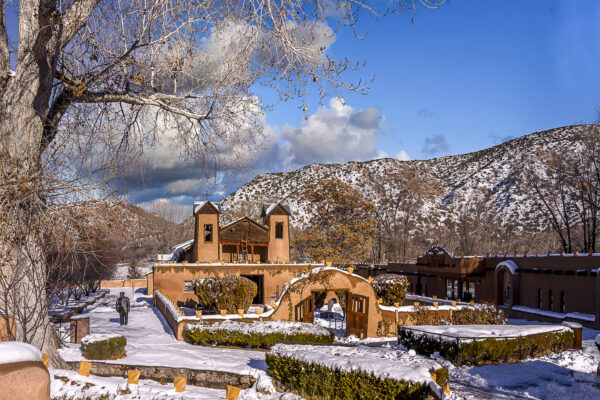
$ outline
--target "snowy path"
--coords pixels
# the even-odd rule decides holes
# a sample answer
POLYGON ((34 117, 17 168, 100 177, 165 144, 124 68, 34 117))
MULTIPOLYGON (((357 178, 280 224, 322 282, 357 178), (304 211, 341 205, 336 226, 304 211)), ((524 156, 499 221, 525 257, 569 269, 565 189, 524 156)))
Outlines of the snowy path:
MULTIPOLYGON (((111 289, 111 293, 83 312, 90 317, 90 334, 105 334, 114 333, 124 335, 127 339, 127 358, 106 362, 110 363, 153 366, 182 367, 205 370, 225 371, 256 376, 266 372, 265 353, 261 351, 195 346, 184 342, 177 341, 173 336, 171 330, 158 310, 151 306, 152 298, 141 293, 135 293, 135 299, 130 287, 123 289, 111 289), (120 291, 125 291, 126 296, 130 297, 131 309, 129 316, 129 326, 119 326, 119 318, 114 308, 115 303, 120 291)), ((59 351, 66 361, 78 361, 82 359, 80 346, 76 344, 69 344, 59 351)))
MULTIPOLYGON (((261 351, 197 346, 177 341, 160 313, 151 306, 151 297, 138 292, 134 294, 128 289, 113 289, 110 294, 83 312, 90 317, 90 333, 117 333, 127 336, 127 358, 109 362, 121 364, 164 366, 224 371, 251 375, 257 378, 259 386, 270 386, 270 379, 266 373, 265 353, 261 351), (113 309, 120 290, 125 291, 130 298, 132 307, 128 326, 119 326, 118 315, 113 309)), ((599 331, 583 329, 584 347, 583 351, 570 351, 513 364, 504 364, 474 367, 455 367, 448 365, 454 399, 478 400, 483 399, 572 399, 582 400, 600 399, 600 377, 592 374, 600 361, 600 352, 596 349, 593 338, 599 331)), ((345 344, 365 344, 376 347, 396 346, 394 342, 384 338, 360 340, 345 338, 340 341, 345 344)), ((204 388, 194 388, 189 398, 198 399, 223 398, 223 393, 204 388)), ((81 360, 80 346, 72 344, 59 351, 68 362, 81 360)), ((146 385, 152 394, 160 394, 158 398, 173 398, 170 389, 149 381, 146 385)), ((283 394, 263 395, 252 388, 244 392, 242 399, 278 399, 283 394)), ((59 382, 53 382, 53 394, 64 394, 70 389, 59 382)), ((100 382, 94 388, 104 386, 108 389, 116 386, 108 380, 100 382)), ((514 325, 533 324, 529 321, 511 320, 514 325)), ((284 398, 296 397, 288 394, 284 398)), ((130 399, 126 396, 117 398, 130 399)))

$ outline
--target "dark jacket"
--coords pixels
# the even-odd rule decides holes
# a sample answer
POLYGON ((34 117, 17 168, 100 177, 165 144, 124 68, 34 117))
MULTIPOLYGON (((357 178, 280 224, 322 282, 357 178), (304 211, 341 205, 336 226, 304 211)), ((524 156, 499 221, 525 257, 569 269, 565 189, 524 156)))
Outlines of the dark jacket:
POLYGON ((127 297, 122 297, 124 298, 119 297, 116 302, 116 308, 117 312, 122 313, 128 313, 130 310, 130 305, 129 298, 127 297))

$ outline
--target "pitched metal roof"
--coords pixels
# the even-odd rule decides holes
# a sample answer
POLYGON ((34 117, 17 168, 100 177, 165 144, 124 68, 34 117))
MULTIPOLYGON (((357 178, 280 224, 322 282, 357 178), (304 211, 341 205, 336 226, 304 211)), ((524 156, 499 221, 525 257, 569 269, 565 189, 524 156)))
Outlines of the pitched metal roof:
POLYGON ((193 203, 193 215, 194 215, 207 204, 213 207, 217 213, 221 213, 220 205, 221 204, 210 201, 198 201, 193 203))
POLYGON ((225 225, 221 227, 220 226, 220 230, 226 229, 227 228, 240 222, 241 222, 246 219, 264 229, 268 230, 270 228, 269 227, 247 216, 243 216, 245 217, 240 218, 225 225))
POLYGON ((291 215, 291 211, 289 207, 289 206, 277 202, 275 203, 264 203, 263 206, 262 215, 266 216, 270 215, 270 214, 278 205, 281 206, 288 215, 291 215))

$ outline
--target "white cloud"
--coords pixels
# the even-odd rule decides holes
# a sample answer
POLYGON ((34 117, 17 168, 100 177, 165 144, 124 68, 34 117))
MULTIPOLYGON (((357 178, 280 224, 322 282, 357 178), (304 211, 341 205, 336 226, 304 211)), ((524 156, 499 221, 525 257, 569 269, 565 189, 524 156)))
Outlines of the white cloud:
POLYGON ((401 150, 393 157, 401 161, 410 161, 411 159, 411 158, 405 150, 401 150))
POLYGON ((288 169, 314 163, 342 163, 352 160, 359 161, 377 158, 381 154, 376 148, 379 141, 379 135, 382 129, 381 125, 384 119, 377 107, 370 107, 364 110, 358 110, 348 105, 341 98, 332 98, 329 103, 329 107, 322 107, 299 127, 285 125, 281 132, 286 142, 283 146, 284 152, 283 168, 288 169))

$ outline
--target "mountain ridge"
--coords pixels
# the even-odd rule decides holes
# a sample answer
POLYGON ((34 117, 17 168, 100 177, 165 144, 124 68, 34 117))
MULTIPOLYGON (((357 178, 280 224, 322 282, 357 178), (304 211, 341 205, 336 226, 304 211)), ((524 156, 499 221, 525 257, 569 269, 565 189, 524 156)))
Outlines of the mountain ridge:
POLYGON ((534 162, 532 155, 539 149, 561 153, 572 149, 579 144, 578 135, 588 124, 564 126, 530 133, 478 151, 429 159, 402 161, 391 158, 384 158, 365 161, 351 161, 341 164, 312 164, 293 171, 260 174, 221 201, 225 217, 231 217, 245 208, 256 214, 258 203, 280 201, 289 205, 292 210, 292 223, 300 227, 305 225, 310 217, 305 211, 307 205, 300 195, 306 185, 319 179, 336 177, 363 193, 364 197, 379 207, 383 203, 380 195, 373 189, 374 183, 382 183, 389 195, 394 196, 399 192, 389 180, 390 174, 398 173, 407 166, 415 167, 423 173, 422 180, 424 185, 440 185, 442 193, 424 204, 420 211, 423 218, 434 225, 442 224, 448 218, 456 218, 456 214, 464 211, 476 191, 488 192, 486 203, 491 209, 500 214, 502 224, 513 224, 519 229, 541 229, 531 225, 532 202, 523 191, 523 169, 528 162, 534 162), (375 182, 370 182, 369 178, 375 178, 375 182))

